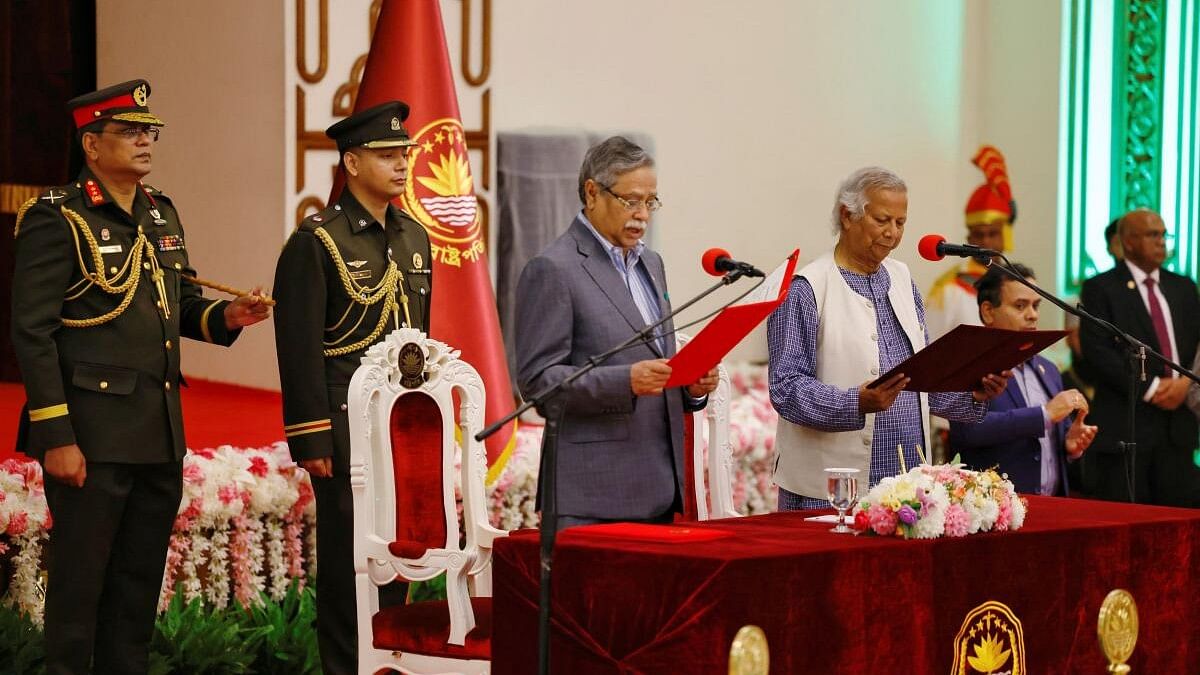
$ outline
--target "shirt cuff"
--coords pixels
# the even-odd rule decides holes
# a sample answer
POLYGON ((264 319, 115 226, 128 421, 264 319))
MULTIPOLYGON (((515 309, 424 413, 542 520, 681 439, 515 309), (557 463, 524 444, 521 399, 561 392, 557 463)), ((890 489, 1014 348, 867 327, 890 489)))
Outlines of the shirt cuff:
POLYGON ((1155 377, 1147 389, 1143 396, 1143 401, 1150 402, 1156 392, 1160 382, 1160 377, 1155 377))

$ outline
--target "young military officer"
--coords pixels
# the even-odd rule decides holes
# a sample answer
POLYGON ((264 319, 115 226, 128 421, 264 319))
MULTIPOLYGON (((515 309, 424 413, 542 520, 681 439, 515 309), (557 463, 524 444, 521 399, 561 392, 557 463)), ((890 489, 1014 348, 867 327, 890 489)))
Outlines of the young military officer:
POLYGON ((163 122, 148 110, 149 84, 137 79, 69 101, 86 166, 74 183, 51 189, 22 207, 17 220, 11 332, 28 400, 21 415, 18 448, 41 460, 47 475, 46 494, 54 521, 49 547, 45 630, 48 673, 145 673, 170 532, 180 502, 185 444, 178 386, 180 382, 179 337, 230 345, 243 327, 265 319, 270 311, 257 293, 231 301, 205 299, 186 275, 192 275, 179 216, 169 198, 140 180, 150 172, 153 147, 163 122))
POLYGON ((303 221, 286 243, 276 269, 276 340, 284 408, 285 431, 292 457, 312 475, 317 508, 318 578, 316 582, 318 640, 325 674, 357 673, 357 651, 352 536, 353 511, 348 471, 350 447, 346 406, 348 385, 364 351, 401 325, 427 331, 431 298, 430 243, 424 227, 390 202, 404 192, 408 169, 406 149, 414 144, 403 125, 409 111, 407 104, 395 100, 363 111, 332 125, 325 133, 337 143, 347 185, 333 205, 303 221))

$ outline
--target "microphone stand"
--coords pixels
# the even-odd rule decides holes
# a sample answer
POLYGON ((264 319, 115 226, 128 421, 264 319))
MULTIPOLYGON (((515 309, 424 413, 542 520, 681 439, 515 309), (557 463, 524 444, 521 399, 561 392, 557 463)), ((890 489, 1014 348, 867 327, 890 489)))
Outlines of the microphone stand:
POLYGON ((539 488, 541 493, 540 550, 540 587, 538 629, 538 675, 550 675, 550 626, 553 549, 557 533, 558 512, 557 505, 557 442, 565 404, 558 395, 574 382, 604 363, 614 355, 640 342, 648 342, 656 329, 713 292, 736 281, 747 274, 748 270, 739 267, 725 274, 718 282, 659 320, 637 332, 627 340, 607 351, 588 358, 587 363, 562 380, 537 392, 515 410, 475 435, 475 440, 482 441, 530 408, 537 407, 544 412, 545 423, 539 471, 539 488))
POLYGON ((994 257, 978 256, 974 259, 986 266, 999 269, 1012 279, 1027 287, 1062 310, 1079 318, 1109 334, 1113 340, 1124 345, 1129 361, 1130 387, 1128 399, 1129 440, 1120 441, 1119 446, 1125 457, 1127 468, 1126 476, 1130 502, 1135 502, 1135 480, 1137 443, 1135 430, 1137 402, 1135 396, 1138 381, 1146 381, 1145 363, 1148 356, 1154 357, 1172 369, 1200 385, 1200 377, 1159 353, 1147 345, 1111 323, 1092 315, 1080 304, 1075 307, 1070 306, 1052 294, 1033 284, 1012 269, 1012 263, 1001 253, 996 254, 1004 263, 996 265, 994 257))

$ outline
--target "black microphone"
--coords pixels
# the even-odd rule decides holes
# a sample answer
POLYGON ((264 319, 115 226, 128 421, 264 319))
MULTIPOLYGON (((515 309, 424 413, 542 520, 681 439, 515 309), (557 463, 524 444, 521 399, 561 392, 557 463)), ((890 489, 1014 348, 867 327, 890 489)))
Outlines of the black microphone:
POLYGON ((968 244, 951 244, 946 242, 943 236, 935 234, 927 234, 918 242, 918 252, 924 259, 932 261, 939 261, 947 256, 976 258, 981 257, 989 258, 1000 255, 999 251, 968 244))
POLYGON ((707 273, 714 276, 722 276, 728 272, 739 272, 746 277, 765 277, 764 273, 749 263, 733 260, 727 250, 719 248, 711 248, 702 255, 702 266, 707 273))

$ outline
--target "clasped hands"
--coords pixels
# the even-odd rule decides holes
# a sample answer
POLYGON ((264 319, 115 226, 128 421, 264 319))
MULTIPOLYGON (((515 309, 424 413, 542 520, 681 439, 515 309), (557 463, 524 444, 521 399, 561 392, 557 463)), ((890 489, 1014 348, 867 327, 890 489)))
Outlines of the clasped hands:
POLYGON ((1189 390, 1192 384, 1191 380, 1185 377, 1160 377, 1154 394, 1148 402, 1161 409, 1171 411, 1178 409, 1185 402, 1189 390))

